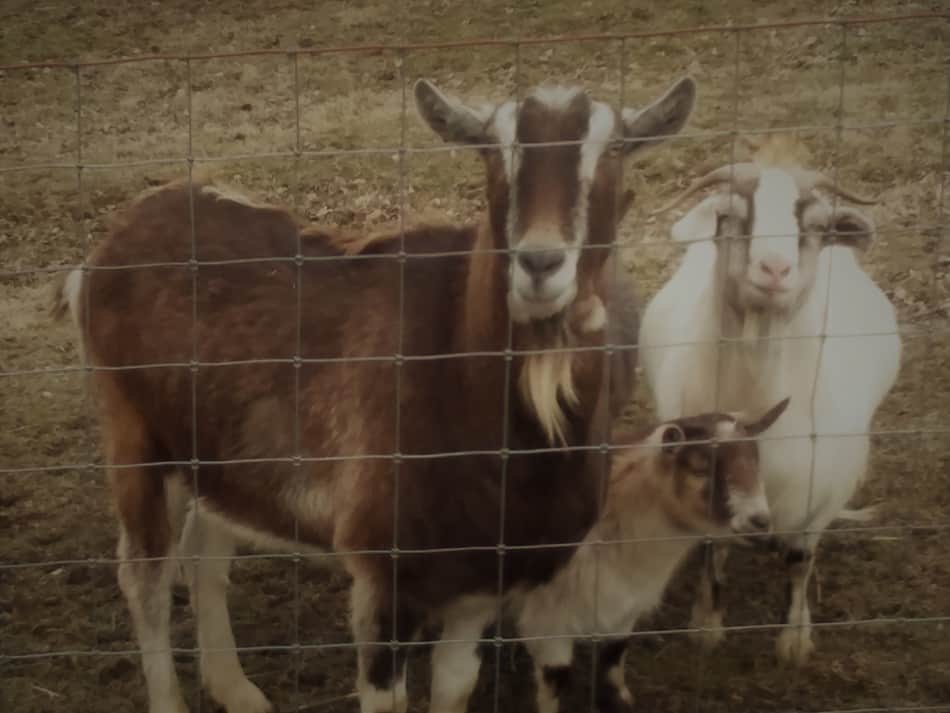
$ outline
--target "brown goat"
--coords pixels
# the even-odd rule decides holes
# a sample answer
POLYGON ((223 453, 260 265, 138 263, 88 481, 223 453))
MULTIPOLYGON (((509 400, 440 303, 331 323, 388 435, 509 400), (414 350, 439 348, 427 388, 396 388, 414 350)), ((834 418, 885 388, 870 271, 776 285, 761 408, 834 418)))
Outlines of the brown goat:
POLYGON ((506 547, 580 541, 598 515, 603 456, 585 447, 606 441, 608 408, 602 352, 569 350, 604 345, 608 297, 604 264, 624 205, 619 159, 680 131, 693 109, 695 84, 686 78, 646 109, 617 111, 577 90, 540 89, 483 115, 448 98, 425 80, 415 85, 416 104, 427 123, 446 141, 478 145, 486 167, 488 212, 481 226, 421 227, 399 234, 353 240, 299 223, 283 209, 256 203, 207 183, 176 183, 139 196, 93 253, 68 298, 95 381, 120 533, 118 574, 142 652, 151 713, 185 712, 169 648, 169 593, 183 503, 192 502, 192 524, 182 539, 182 555, 209 558, 186 568, 196 611, 203 683, 229 713, 260 713, 273 707, 240 668, 226 606, 227 563, 239 539, 284 549, 335 551, 352 577, 352 627, 358 649, 358 687, 362 712, 405 710, 404 652, 379 642, 405 642, 468 595, 487 595, 548 580, 571 553, 570 547, 508 551, 506 547))

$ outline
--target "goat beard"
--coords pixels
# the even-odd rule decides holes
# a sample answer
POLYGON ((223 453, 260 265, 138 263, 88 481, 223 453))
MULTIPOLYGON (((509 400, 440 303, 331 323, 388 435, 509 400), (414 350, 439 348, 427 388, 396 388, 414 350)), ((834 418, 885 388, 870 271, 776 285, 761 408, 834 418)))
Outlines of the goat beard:
POLYGON ((567 445, 567 422, 566 411, 575 408, 579 402, 575 387, 573 371, 574 355, 571 350, 577 342, 570 324, 568 310, 544 320, 535 320, 519 328, 519 341, 523 350, 534 352, 524 355, 518 380, 520 394, 526 405, 534 414, 547 440, 552 446, 567 445))

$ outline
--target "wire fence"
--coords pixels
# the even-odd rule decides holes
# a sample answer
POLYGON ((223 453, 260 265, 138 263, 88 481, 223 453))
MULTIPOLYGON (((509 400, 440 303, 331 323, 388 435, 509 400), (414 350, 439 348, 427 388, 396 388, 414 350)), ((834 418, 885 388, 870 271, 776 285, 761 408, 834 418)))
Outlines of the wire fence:
MULTIPOLYGON (((626 106, 625 52, 632 41, 707 34, 728 37, 735 54, 733 128, 683 131, 671 141, 729 140, 734 163, 740 136, 835 131, 834 179, 837 183, 840 166, 850 160, 842 147, 843 132, 915 128, 939 131, 942 137, 936 222, 878 229, 878 235, 894 240, 924 231, 946 238, 946 194, 950 124, 950 68, 946 48, 940 61, 947 70, 943 116, 880 122, 873 115, 852 123, 844 120, 846 77, 844 59, 850 32, 875 24, 947 23, 950 12, 922 12, 886 16, 825 19, 639 32, 406 44, 375 44, 191 54, 161 54, 71 62, 43 62, 0 65, 0 76, 7 77, 41 69, 69 73, 74 81, 75 159, 0 165, 0 175, 63 170, 74 171, 79 206, 88 203, 88 174, 151 166, 183 167, 192 186, 199 166, 264 159, 290 160, 298 183, 301 161, 336 157, 397 157, 399 251, 390 255, 307 255, 298 233, 295 255, 219 260, 201 259, 196 230, 194 195, 190 195, 191 256, 186 260, 113 266, 64 264, 0 270, 0 280, 47 276, 79 267, 86 274, 101 271, 173 268, 190 270, 193 338, 190 358, 121 366, 89 364, 0 368, 0 386, 13 378, 82 373, 89 379, 97 372, 188 368, 191 374, 191 458, 109 465, 99 462, 0 464, 0 476, 27 475, 43 476, 72 470, 87 473, 145 467, 174 468, 188 473, 194 492, 200 493, 201 468, 256 464, 289 465, 296 470, 317 464, 392 462, 393 493, 398 494, 404 464, 416 461, 457 458, 493 457, 499 459, 501 503, 497 544, 485 547, 442 547, 419 549, 402 546, 399 541, 400 501, 394 497, 391 548, 314 553, 300 537, 299 522, 295 522, 294 548, 287 552, 237 554, 221 558, 229 561, 279 559, 293 562, 294 635, 291 644, 267 646, 236 646, 240 653, 283 652, 295 654, 294 697, 299 711, 314 708, 301 703, 301 652, 355 649, 355 643, 308 642, 302 638, 300 626, 302 593, 300 567, 306 558, 336 559, 357 554, 392 557, 393 602, 399 601, 399 557, 481 551, 498 554, 497 612, 494 633, 477 640, 495 649, 492 710, 503 710, 501 647, 542 638, 565 638, 560 633, 538 638, 503 632, 506 554, 537 549, 574 548, 586 543, 576 541, 521 545, 506 543, 505 502, 510 457, 584 452, 603 455, 602 489, 607 487, 607 458, 611 453, 637 446, 609 442, 546 448, 520 449, 509 444, 511 365, 515 358, 558 350, 516 348, 510 319, 505 349, 432 354, 406 354, 402 338, 406 290, 405 266, 409 261, 458 257, 456 252, 409 253, 405 244, 410 203, 408 160, 414 155, 511 147, 500 144, 412 146, 408 143, 409 92, 408 60, 417 52, 451 49, 506 48, 513 53, 518 101, 522 96, 520 57, 523 48, 544 45, 616 43, 619 47, 620 85, 618 106, 626 106), (187 151, 180 157, 115 161, 88 161, 84 153, 84 71, 109 66, 161 62, 181 63, 185 67, 187 111, 187 151), (291 64, 294 90, 293 149, 201 157, 194 149, 193 68, 198 61, 279 56, 291 64), (752 35, 807 27, 833 28, 840 33, 837 120, 772 128, 758 127, 739 130, 739 66, 742 43, 752 35), (498 449, 443 450, 430 453, 405 453, 398 440, 402 431, 402 373, 407 365, 471 358, 504 359, 505 366, 502 442, 498 449), (390 147, 306 150, 301 138, 300 59, 313 56, 378 54, 396 57, 400 90, 399 143, 390 147), (202 268, 270 262, 294 267, 296 276, 295 354, 272 359, 210 360, 201 357, 198 342, 199 277, 202 268), (358 262, 365 260, 394 260, 400 265, 398 295, 398 341, 394 354, 314 357, 304 355, 302 289, 307 265, 332 261, 358 262), (199 374, 211 368, 259 365, 293 366, 293 454, 285 457, 212 459, 199 457, 199 374), (309 454, 301 429, 303 366, 364 363, 395 367, 395 445, 391 453, 309 454)), ((942 626, 950 622, 950 615, 860 617, 844 621, 816 621, 812 628, 834 630, 876 626, 942 626)), ((2 646, 0 665, 57 657, 124 656, 138 653, 137 648, 19 651, 2 646)), ((940 533, 950 529, 950 513, 937 520, 904 524, 865 524, 834 528, 838 532, 867 536, 919 532, 940 533)), ((915 426, 907 428, 875 428, 859 433, 811 433, 810 438, 846 438, 947 437, 950 426, 915 426)), ((120 563, 119 558, 99 557, 0 562, 0 573, 81 565, 110 566, 120 563)), ((597 645, 612 637, 674 635, 700 632, 694 627, 603 632, 568 637, 597 645)), ((927 345, 950 334, 950 325, 901 325, 899 333, 903 341, 922 339, 927 345)), ((825 713, 871 713, 875 711, 950 711, 950 697, 936 705, 828 708, 825 713)), ((395 671, 399 649, 433 645, 437 640, 401 640, 394 611, 391 630, 377 643, 391 646, 395 671)), ((609 354, 640 348, 633 344, 609 344, 593 347, 565 347, 561 351, 581 354, 594 350, 609 354)), ((669 537, 597 540, 595 548, 669 541, 669 537)), ((734 624, 724 627, 729 632, 779 631, 790 624, 734 624)), ((704 677, 712 675, 705 653, 698 659, 695 710, 699 710, 704 677)), ((883 335, 870 330, 844 336, 821 333, 822 342, 883 335)), ((727 537, 708 534, 682 536, 708 544, 727 537)), ((578 250, 615 250, 618 246, 583 245, 578 250)), ((79 219, 76 238, 84 245, 89 242, 79 219)), ((813 337, 766 336, 762 340, 786 341, 813 337)), ((558 141, 536 144, 540 148, 583 143, 558 141)), ((195 647, 174 647, 175 654, 196 654, 195 647)), ((745 338, 721 337, 720 345, 743 342, 745 338)), ((939 274, 939 248, 934 251, 932 269, 939 274)), ((97 318, 88 303, 84 306, 86 321, 97 318)), ((490 249, 481 253, 511 255, 511 250, 490 249)), ((684 341, 664 348, 688 346, 699 342, 684 341)), ((802 436, 763 436, 761 441, 802 436)), ((637 244, 666 243, 666 237, 637 244)), ((125 562, 152 561, 134 556, 125 562)), ((215 556, 199 556, 198 565, 215 556)), ((590 710, 597 708, 592 692, 590 710)))

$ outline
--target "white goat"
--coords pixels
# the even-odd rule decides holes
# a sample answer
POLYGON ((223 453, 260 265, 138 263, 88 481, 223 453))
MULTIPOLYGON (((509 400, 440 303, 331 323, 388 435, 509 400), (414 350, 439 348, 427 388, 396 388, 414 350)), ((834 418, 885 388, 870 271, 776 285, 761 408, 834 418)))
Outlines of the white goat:
MULTIPOLYGON (((790 584, 787 623, 776 643, 780 659, 801 663, 813 649, 807 593, 814 552, 823 531, 837 518, 861 519, 862 514, 844 508, 865 476, 869 450, 868 432, 873 415, 897 378, 902 350, 893 306, 860 265, 853 248, 865 249, 876 235, 873 220, 851 207, 833 206, 818 191, 823 190, 858 203, 872 203, 832 183, 825 175, 799 167, 773 146, 772 158, 722 167, 702 177, 658 214, 700 190, 714 185, 720 189, 700 202, 672 227, 674 241, 693 241, 674 275, 650 302, 644 314, 640 335, 644 376, 655 397, 660 420, 716 409, 735 410, 763 408, 783 395, 792 395, 792 406, 765 435, 760 446, 763 476, 775 530, 775 544, 785 551, 790 584)), ((692 620, 705 646, 712 647, 724 637, 719 593, 727 545, 716 545, 704 573, 692 620)))

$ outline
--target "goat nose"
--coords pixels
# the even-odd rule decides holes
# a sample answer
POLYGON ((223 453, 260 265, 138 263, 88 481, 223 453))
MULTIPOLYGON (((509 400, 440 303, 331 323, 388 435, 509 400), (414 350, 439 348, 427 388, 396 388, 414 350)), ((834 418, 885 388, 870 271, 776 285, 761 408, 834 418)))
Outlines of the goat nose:
POLYGON ((761 270, 772 278, 777 280, 785 277, 791 272, 791 264, 783 258, 777 257, 764 258, 760 262, 760 266, 761 270))
POLYGON ((525 271, 536 278, 544 277, 554 272, 564 264, 566 258, 564 250, 558 249, 551 249, 547 250, 530 250, 518 253, 518 262, 525 271))
POLYGON ((765 532, 769 530, 771 523, 769 514, 760 513, 750 517, 748 521, 751 528, 763 532, 765 532))

